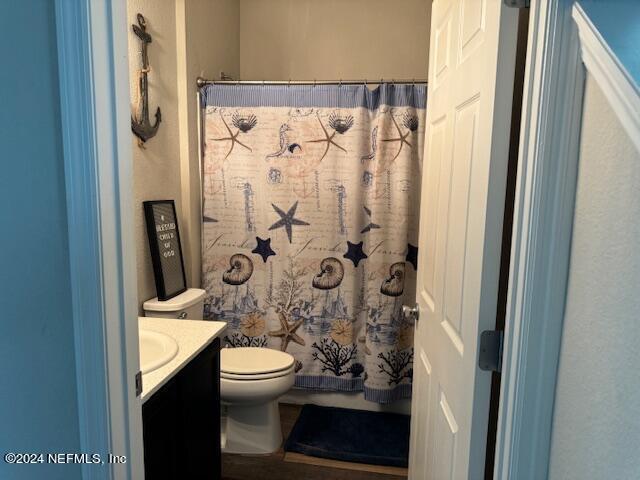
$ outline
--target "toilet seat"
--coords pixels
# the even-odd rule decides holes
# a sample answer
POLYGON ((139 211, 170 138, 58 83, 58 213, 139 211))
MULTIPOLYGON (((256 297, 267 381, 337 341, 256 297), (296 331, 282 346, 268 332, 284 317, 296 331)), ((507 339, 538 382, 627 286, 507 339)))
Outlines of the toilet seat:
POLYGON ((283 370, 272 372, 256 374, 242 374, 226 372, 221 371, 220 376, 221 380, 222 379, 241 381, 254 381, 271 379, 286 376, 290 374, 294 371, 295 366, 291 365, 290 367, 283 370))
POLYGON ((221 350, 220 361, 220 372, 221 378, 246 381, 251 380, 261 380, 289 375, 294 368, 295 360, 291 355, 285 352, 259 347, 237 347, 235 348, 225 348, 221 350))

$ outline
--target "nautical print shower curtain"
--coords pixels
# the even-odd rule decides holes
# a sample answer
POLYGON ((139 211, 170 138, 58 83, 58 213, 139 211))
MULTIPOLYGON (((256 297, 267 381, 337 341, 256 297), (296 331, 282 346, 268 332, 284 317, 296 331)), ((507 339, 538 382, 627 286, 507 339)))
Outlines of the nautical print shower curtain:
POLYGON ((295 356, 296 387, 340 391, 364 391, 365 399, 385 403, 411 395, 413 328, 402 316, 402 303, 414 304, 420 193, 426 95, 426 86, 384 84, 373 91, 366 86, 326 85, 225 85, 208 85, 202 89, 203 129, 203 284, 206 291, 205 318, 227 321, 228 329, 224 340, 228 346, 258 346, 283 350, 295 356))

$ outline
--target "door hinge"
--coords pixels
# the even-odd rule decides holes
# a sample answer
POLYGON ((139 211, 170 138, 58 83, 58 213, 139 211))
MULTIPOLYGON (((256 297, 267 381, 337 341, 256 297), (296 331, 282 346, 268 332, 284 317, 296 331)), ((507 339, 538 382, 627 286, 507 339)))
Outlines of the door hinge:
POLYGON ((478 364, 480 369, 487 371, 501 372, 503 343, 503 331, 499 330, 489 330, 481 332, 478 364))
POLYGON ((141 371, 138 371, 135 376, 135 389, 136 397, 140 396, 143 390, 143 384, 142 375, 141 371))
POLYGON ((504 4, 508 7, 519 8, 529 8, 530 6, 530 0, 504 0, 504 4))

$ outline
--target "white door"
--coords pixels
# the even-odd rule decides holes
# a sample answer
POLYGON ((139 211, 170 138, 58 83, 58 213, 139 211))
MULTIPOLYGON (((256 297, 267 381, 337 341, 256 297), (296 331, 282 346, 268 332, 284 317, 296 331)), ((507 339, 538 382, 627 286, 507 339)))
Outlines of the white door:
POLYGON ((491 374, 477 368, 479 333, 495 326, 499 271, 517 31, 517 10, 503 6, 503 0, 435 0, 432 9, 425 147, 420 230, 417 299, 421 317, 416 324, 413 404, 411 425, 410 480, 479 479, 484 478, 484 470, 491 374))

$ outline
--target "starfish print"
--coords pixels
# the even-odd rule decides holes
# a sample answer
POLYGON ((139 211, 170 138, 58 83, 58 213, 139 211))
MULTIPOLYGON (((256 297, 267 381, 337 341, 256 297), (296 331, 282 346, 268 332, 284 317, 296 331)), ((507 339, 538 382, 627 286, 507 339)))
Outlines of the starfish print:
POLYGON ((292 225, 311 225, 304 221, 295 218, 295 214, 298 204, 297 200, 290 209, 286 213, 281 209, 274 204, 271 204, 274 210, 279 214, 281 218, 270 227, 269 226, 269 230, 272 230, 284 227, 287 233, 288 238, 290 243, 292 243, 292 225))
POLYGON ((395 155, 392 160, 392 162, 396 160, 401 152, 405 144, 410 148, 412 147, 411 143, 406 138, 413 132, 409 129, 404 135, 402 132, 394 116, 393 115, 393 111, 390 111, 391 118, 394 125, 397 131, 399 136, 395 138, 382 139, 382 142, 400 142, 400 146, 397 153, 395 155))
POLYGON ((369 257, 363 252, 363 243, 362 241, 356 244, 351 242, 347 241, 348 248, 347 252, 342 256, 352 261, 355 267, 357 267, 360 261, 365 259, 369 257))
POLYGON ((270 246, 271 242, 271 238, 265 239, 261 239, 260 237, 256 237, 257 245, 251 252, 260 255, 266 264, 268 257, 276 255, 276 253, 270 246))
POLYGON ((326 142, 326 146, 323 154, 320 159, 320 163, 322 161, 328 152, 331 145, 335 146, 341 150, 346 153, 347 151, 343 147, 336 143, 333 139, 338 132, 336 130, 330 135, 320 119, 318 112, 316 112, 317 117, 323 131, 325 138, 321 139, 309 140, 305 143, 317 143, 326 142))
POLYGON ((251 152, 252 150, 251 148, 244 144, 237 138, 242 130, 238 129, 235 135, 227 124, 221 112, 220 113, 220 117, 229 134, 229 137, 215 138, 212 140, 217 141, 226 141, 231 140, 231 145, 229 150, 225 156, 225 161, 232 152, 234 148, 236 143, 240 145, 245 148, 251 152))
POLYGON ((303 319, 298 320, 292 324, 288 322, 284 312, 278 312, 281 326, 280 330, 272 331, 267 332, 269 336, 277 337, 281 337, 281 351, 286 351, 290 341, 292 341, 302 346, 305 346, 305 341, 299 335, 294 332, 302 325, 303 319))
MULTIPOLYGON (((360 233, 362 234, 367 233, 374 229, 381 229, 380 225, 374 223, 370 221, 370 223, 362 229, 360 233)), ((371 219, 372 215, 371 211, 367 206, 363 206, 364 209, 368 217, 371 219)))

